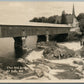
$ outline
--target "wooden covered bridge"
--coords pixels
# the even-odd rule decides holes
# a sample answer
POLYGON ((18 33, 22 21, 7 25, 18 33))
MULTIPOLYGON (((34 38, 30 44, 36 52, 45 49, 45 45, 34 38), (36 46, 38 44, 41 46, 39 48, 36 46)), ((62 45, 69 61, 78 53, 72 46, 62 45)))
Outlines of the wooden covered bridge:
MULTIPOLYGON (((41 23, 35 23, 31 22, 28 24, 0 24, 0 38, 13 37, 15 41, 14 45, 15 49, 15 51, 16 55, 21 56, 23 53, 23 42, 22 37, 25 37, 35 35, 39 36, 44 35, 46 36, 46 41, 49 41, 49 35, 53 35, 56 34, 54 35, 59 34, 68 34, 71 27, 72 26, 67 25, 57 24, 41 23)), ((40 39, 40 38, 41 37, 37 38, 40 39)))

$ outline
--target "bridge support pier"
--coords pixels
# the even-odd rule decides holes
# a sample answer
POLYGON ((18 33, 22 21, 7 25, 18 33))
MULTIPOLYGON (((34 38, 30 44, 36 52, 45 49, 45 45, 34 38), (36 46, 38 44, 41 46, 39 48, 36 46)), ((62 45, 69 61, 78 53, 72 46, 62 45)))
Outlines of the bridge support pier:
POLYGON ((46 42, 49 42, 49 35, 47 33, 46 38, 46 42))
POLYGON ((25 52, 24 51, 25 46, 26 48, 25 42, 25 38, 21 37, 14 37, 14 43, 15 55, 16 58, 19 58, 23 56, 25 52))

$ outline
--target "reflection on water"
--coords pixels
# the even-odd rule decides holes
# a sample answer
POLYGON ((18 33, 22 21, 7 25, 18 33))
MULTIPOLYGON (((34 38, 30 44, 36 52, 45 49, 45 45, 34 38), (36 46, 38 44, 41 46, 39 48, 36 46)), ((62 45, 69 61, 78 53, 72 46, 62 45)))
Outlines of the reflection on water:
MULTIPOLYGON (((13 38, 0 38, 0 63, 3 63, 5 66, 12 65, 12 66, 17 64, 16 60, 17 61, 15 58, 14 47, 14 42, 13 38)), ((27 36, 26 43, 27 47, 30 48, 35 48, 35 45, 37 40, 37 36, 29 36, 28 38, 27 36)))

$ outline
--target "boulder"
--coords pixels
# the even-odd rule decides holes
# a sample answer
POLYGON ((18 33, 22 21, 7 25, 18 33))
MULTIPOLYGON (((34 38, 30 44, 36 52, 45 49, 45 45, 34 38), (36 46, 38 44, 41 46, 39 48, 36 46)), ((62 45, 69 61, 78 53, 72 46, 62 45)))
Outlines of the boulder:
POLYGON ((45 58, 50 59, 54 59, 52 60, 56 59, 60 59, 72 57, 76 54, 75 53, 74 51, 69 49, 65 47, 61 47, 56 46, 52 47, 49 47, 45 49, 44 50, 43 54, 45 58))
POLYGON ((44 74, 42 70, 38 68, 35 69, 35 73, 38 77, 42 77, 44 74))

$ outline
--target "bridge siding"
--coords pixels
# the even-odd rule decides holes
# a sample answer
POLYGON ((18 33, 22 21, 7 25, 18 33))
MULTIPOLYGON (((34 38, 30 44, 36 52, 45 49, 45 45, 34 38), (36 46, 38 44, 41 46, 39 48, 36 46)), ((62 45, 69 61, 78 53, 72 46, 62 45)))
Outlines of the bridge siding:
POLYGON ((35 35, 46 35, 48 31, 49 35, 55 34, 59 34, 68 33, 70 29, 70 27, 51 27, 37 26, 19 26, 5 25, 1 25, 0 27, 1 31, 0 29, 1 34, 0 32, 0 37, 17 37, 22 36, 35 35))

